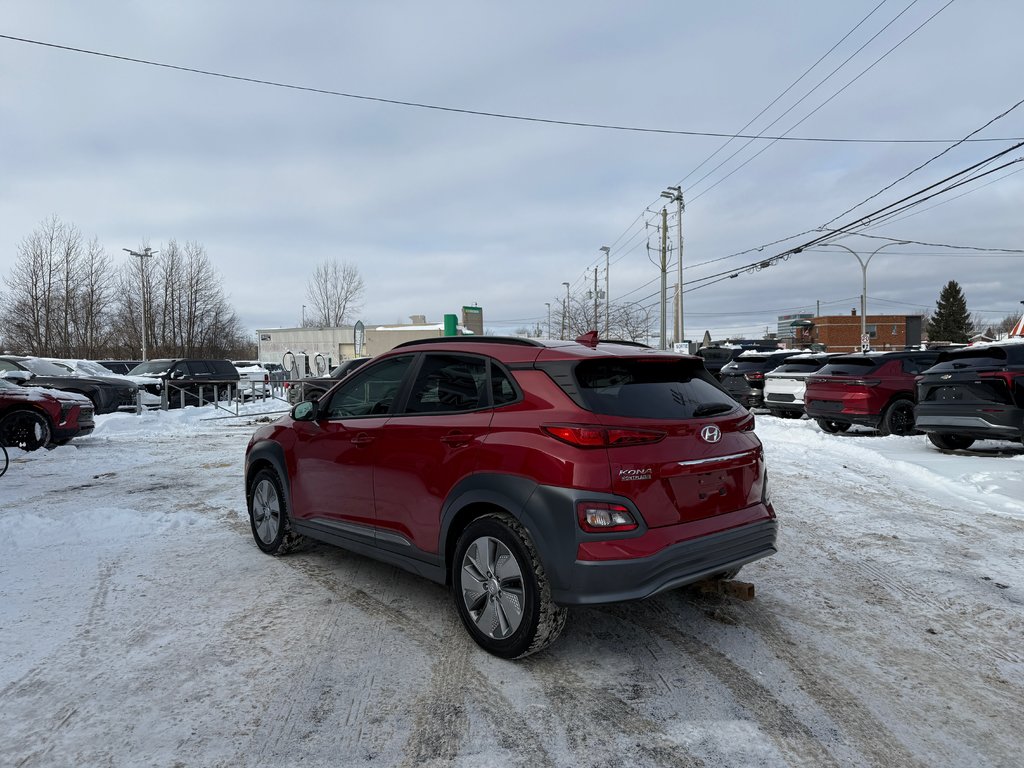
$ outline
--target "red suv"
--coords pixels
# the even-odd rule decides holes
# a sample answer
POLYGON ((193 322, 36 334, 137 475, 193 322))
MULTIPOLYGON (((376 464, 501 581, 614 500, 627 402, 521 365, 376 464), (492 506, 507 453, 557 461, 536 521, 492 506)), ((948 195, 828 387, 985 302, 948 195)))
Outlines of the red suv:
POLYGON ((743 565, 776 552, 776 517, 769 499, 762 446, 753 430, 755 418, 722 390, 697 357, 684 357, 622 342, 599 342, 593 332, 573 342, 489 337, 437 338, 402 344, 346 377, 315 402, 301 402, 286 417, 256 430, 247 448, 245 475, 247 502, 256 544, 267 554, 283 554, 307 536, 369 555, 452 587, 458 612, 473 639, 487 651, 505 658, 520 658, 548 646, 564 628, 567 606, 635 600, 706 578, 734 575, 743 565))
POLYGON ((854 424, 873 428, 884 434, 910 435, 915 432, 914 409, 916 398, 916 376, 933 364, 940 353, 936 351, 899 351, 838 356, 832 359, 816 373, 808 377, 804 399, 806 412, 827 433, 845 432, 854 424))
POLYGON ((90 434, 94 428, 94 409, 90 400, 82 395, 38 387, 22 387, 0 376, 0 445, 31 451, 49 445, 64 445, 74 437, 90 434))

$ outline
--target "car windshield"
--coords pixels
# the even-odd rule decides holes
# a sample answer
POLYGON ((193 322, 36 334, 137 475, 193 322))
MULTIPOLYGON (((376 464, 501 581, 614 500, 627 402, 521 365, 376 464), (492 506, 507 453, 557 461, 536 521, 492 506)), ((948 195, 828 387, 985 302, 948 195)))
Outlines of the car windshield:
POLYGON ((129 372, 130 375, 158 375, 167 373, 171 365, 172 361, 168 360, 158 360, 145 362, 138 365, 129 372))
POLYGON ((70 369, 45 360, 34 358, 25 358, 17 360, 17 362, 33 373, 40 376, 56 376, 65 377, 69 375, 70 369))
POLYGON ((576 366, 575 375, 580 391, 588 409, 596 413, 633 418, 680 419, 724 413, 740 406, 709 379, 709 375, 701 366, 689 361, 619 359, 583 361, 576 366))
POLYGON ((112 372, 96 362, 85 360, 80 360, 75 362, 77 369, 82 372, 92 376, 111 376, 112 372))
POLYGON ((859 357, 842 357, 834 359, 821 368, 817 373, 823 376, 832 375, 853 375, 858 376, 870 372, 886 361, 882 359, 858 356, 859 357))

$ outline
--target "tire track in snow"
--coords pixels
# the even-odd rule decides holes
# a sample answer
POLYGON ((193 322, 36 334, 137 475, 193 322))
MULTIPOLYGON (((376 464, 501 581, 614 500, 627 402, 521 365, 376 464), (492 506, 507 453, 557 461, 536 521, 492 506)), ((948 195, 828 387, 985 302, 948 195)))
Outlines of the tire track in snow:
POLYGON ((625 604, 602 610, 626 622, 636 625, 670 643, 699 663, 714 677, 730 690, 736 701, 748 711, 763 733, 774 742, 781 753, 787 756, 790 765, 809 766, 840 766, 817 735, 813 732, 788 705, 780 701, 761 683, 722 652, 694 636, 671 626, 671 619, 678 615, 659 602, 648 601, 637 606, 625 604))
POLYGON ((556 709, 575 759, 574 765, 649 765, 670 768, 702 768, 706 763, 698 757, 686 754, 683 746, 668 736, 660 724, 638 712, 635 708, 606 689, 591 684, 574 671, 564 660, 548 654, 539 654, 519 662, 533 673, 548 700, 556 709), (617 736, 627 739, 636 754, 624 755, 617 736), (597 762, 586 763, 581 761, 583 754, 597 757, 597 762))
MULTIPOLYGON (((542 768, 554 765, 533 726, 469 661, 470 645, 467 637, 461 641, 447 640, 438 632, 349 583, 339 581, 338 569, 327 563, 305 558, 297 554, 280 558, 281 562, 297 570, 324 588, 340 602, 355 608, 380 623, 384 631, 393 633, 397 630, 432 656, 441 655, 434 663, 429 692, 420 697, 414 718, 414 731, 404 749, 407 756, 421 754, 432 739, 429 733, 417 733, 422 727, 428 731, 437 727, 432 717, 431 706, 440 699, 451 715, 446 725, 447 738, 442 739, 449 750, 461 744, 461 733, 457 737, 454 727, 462 724, 453 689, 464 687, 488 692, 488 702, 481 709, 488 717, 495 731, 508 743, 515 743, 523 766, 542 768), (462 679, 449 677, 448 675, 462 673, 462 679)), ((301 671, 282 694, 281 699, 294 698, 294 692, 305 690, 322 661, 311 652, 301 665, 301 671)), ((388 717, 395 713, 386 709, 381 712, 363 712, 359 718, 365 722, 374 722, 390 735, 388 717)), ((291 711, 285 722, 301 716, 301 712, 291 711)), ((374 562, 374 568, 391 568, 374 562)), ((400 578, 417 578, 400 573, 400 578)))
MULTIPOLYGON (((782 627, 775 615, 759 606, 752 604, 733 614, 736 623, 754 630, 778 659, 786 665, 798 679, 800 688, 843 730, 852 746, 872 765, 889 767, 925 768, 925 764, 915 758, 903 743, 851 692, 844 687, 824 669, 824 660, 814 658, 807 645, 796 642, 782 627)), ((694 638, 689 638, 687 642, 699 642, 694 638)))

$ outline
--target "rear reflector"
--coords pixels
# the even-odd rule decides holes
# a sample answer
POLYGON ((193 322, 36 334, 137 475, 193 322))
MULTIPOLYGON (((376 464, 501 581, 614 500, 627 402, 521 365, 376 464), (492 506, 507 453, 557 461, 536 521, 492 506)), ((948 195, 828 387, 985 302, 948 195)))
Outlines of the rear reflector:
POLYGON ((583 531, 593 533, 621 532, 638 529, 638 524, 625 506, 600 502, 577 502, 577 510, 579 525, 583 531))
POLYGON ((594 425, 542 425, 542 430, 551 436, 568 444, 583 448, 603 448, 656 443, 665 437, 665 433, 657 431, 619 428, 610 428, 594 425))

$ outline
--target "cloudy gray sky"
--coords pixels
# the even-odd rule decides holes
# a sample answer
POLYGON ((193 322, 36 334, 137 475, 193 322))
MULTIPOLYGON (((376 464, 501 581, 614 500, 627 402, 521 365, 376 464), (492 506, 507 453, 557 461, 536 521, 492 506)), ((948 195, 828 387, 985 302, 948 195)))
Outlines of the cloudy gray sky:
MULTIPOLYGON (((356 263, 366 282, 364 321, 387 324, 421 313, 436 321, 467 303, 483 306, 486 327, 499 331, 546 322, 546 303, 585 291, 604 244, 611 247, 611 299, 657 308, 658 268, 647 258, 664 187, 681 183, 687 203, 684 222, 687 336, 761 334, 783 310, 850 312, 861 292, 861 267, 840 248, 810 249, 768 269, 748 274, 740 268, 814 238, 814 232, 732 258, 723 258, 820 227, 947 148, 951 144, 734 141, 708 161, 725 138, 567 126, 423 109, 218 78, 0 39, 0 277, 10 273, 19 241, 53 213, 97 239, 119 260, 125 247, 195 239, 205 246, 243 323, 254 329, 298 324, 309 276, 317 263, 330 258, 356 263), (735 269, 740 277, 706 285, 700 278, 735 269)), ((0 34, 241 77, 387 99, 563 121, 708 133, 855 139, 961 139, 1024 98, 1023 4, 1015 0, 904 0, 677 2, 296 2, 181 0, 171 3, 4 0, 0 34), (744 126, 791 85, 790 91, 743 131, 744 126)), ((902 245, 878 253, 869 268, 870 311, 912 312, 932 307, 945 281, 960 281, 971 309, 995 320, 1022 309, 1021 255, 902 245)), ((1024 249, 1021 162, 956 189, 866 232, 870 235, 998 249, 1024 249)), ((1008 148, 1024 133, 1024 105, 973 137, 1008 140, 964 143, 832 225, 846 224, 1008 148)), ((865 254, 886 242, 853 235, 840 242, 865 254)), ((984 171, 1024 155, 1016 149, 984 171)))

